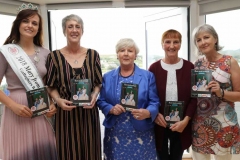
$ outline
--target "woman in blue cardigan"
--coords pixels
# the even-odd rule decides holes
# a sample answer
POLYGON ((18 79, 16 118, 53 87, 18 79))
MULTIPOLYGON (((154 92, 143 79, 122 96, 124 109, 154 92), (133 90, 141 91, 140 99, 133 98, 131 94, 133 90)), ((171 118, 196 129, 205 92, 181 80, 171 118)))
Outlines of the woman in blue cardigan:
POLYGON ((105 116, 103 124, 105 126, 104 145, 104 159, 148 159, 148 160, 157 158, 155 146, 154 125, 154 121, 158 113, 160 104, 157 93, 154 75, 150 72, 139 68, 133 61, 136 60, 139 50, 133 39, 121 39, 116 46, 117 57, 120 63, 120 67, 109 72, 104 75, 100 95, 97 104, 98 106, 105 116), (138 92, 134 93, 137 94, 135 101, 137 102, 137 108, 127 112, 124 107, 120 104, 122 83, 138 84, 138 92))

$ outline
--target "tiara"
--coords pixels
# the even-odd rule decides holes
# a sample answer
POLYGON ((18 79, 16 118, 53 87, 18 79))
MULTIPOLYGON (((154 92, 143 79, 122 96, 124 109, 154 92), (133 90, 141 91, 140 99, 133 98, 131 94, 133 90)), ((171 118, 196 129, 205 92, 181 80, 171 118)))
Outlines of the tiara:
POLYGON ((29 9, 32 10, 38 10, 38 7, 33 5, 33 4, 30 3, 26 4, 24 3, 20 6, 19 6, 18 10, 17 8, 18 13, 23 10, 29 9))

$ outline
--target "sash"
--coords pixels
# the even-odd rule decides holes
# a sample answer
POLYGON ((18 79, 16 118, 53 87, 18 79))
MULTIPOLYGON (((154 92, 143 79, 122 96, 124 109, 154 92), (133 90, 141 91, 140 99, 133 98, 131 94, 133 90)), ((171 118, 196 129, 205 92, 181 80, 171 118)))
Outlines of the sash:
MULTIPOLYGON (((24 86, 27 91, 40 88, 45 87, 41 77, 39 75, 37 69, 31 60, 28 56, 20 46, 15 44, 6 44, 8 45, 3 45, 0 49, 0 51, 4 56, 15 73, 17 75, 21 82, 24 86)), ((51 127, 54 133, 53 122, 51 118, 46 117, 46 115, 44 115, 45 118, 51 126, 51 127)))
POLYGON ((0 51, 5 57, 11 67, 22 83, 27 91, 44 87, 44 82, 43 84, 42 79, 39 75, 37 70, 35 66, 31 60, 28 56, 20 46, 15 44, 6 44, 8 45, 3 45, 0 49, 0 51))

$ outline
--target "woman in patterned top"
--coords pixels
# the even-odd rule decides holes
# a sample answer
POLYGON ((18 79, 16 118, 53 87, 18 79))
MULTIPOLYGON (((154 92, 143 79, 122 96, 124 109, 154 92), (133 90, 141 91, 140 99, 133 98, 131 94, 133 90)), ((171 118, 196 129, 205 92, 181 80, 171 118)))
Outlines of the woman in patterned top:
POLYGON ((47 62, 47 66, 48 70, 47 75, 47 84, 51 90, 51 95, 57 104, 58 108, 56 116, 56 140, 57 144, 58 158, 62 160, 101 160, 101 144, 100 131, 99 114, 98 109, 95 104, 100 88, 102 81, 102 75, 99 55, 96 50, 85 48, 79 44, 82 36, 84 27, 82 19, 76 15, 70 15, 65 17, 62 21, 63 32, 67 40, 67 46, 63 47, 62 49, 53 51, 48 57, 47 62), (77 106, 70 101, 71 93, 70 79, 91 79, 91 105, 77 106))
POLYGON ((213 79, 208 84, 207 89, 211 89, 212 94, 211 98, 198 98, 197 112, 194 118, 192 131, 193 133, 193 142, 192 146, 193 150, 193 157, 195 160, 208 159, 210 160, 210 156, 212 153, 217 160, 231 160, 231 154, 240 154, 240 130, 236 113, 234 107, 234 102, 240 101, 240 85, 239 81, 240 77, 240 68, 236 60, 230 56, 221 54, 217 52, 223 48, 219 46, 219 42, 218 35, 213 27, 207 24, 205 24, 194 29, 193 34, 194 42, 198 50, 203 55, 195 63, 195 70, 201 69, 212 70, 213 79))

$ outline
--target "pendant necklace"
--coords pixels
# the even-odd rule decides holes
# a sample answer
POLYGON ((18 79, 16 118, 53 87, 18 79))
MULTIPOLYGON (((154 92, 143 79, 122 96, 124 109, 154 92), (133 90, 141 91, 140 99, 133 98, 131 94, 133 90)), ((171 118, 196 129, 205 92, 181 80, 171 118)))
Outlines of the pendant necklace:
POLYGON ((39 55, 38 57, 39 52, 39 48, 35 47, 35 55, 33 59, 34 59, 35 63, 38 63, 40 60, 39 55))
MULTIPOLYGON (((35 55, 33 59, 35 63, 37 63, 41 60, 40 59, 38 55, 40 51, 39 47, 38 47, 34 45, 35 55)), ((19 43, 18 45, 23 49, 20 45, 19 43)))
POLYGON ((74 60, 74 64, 78 64, 78 60, 76 60, 79 59, 81 57, 83 57, 81 56, 85 54, 82 54, 76 59, 74 60))
POLYGON ((76 58, 74 61, 75 64, 78 64, 78 60, 76 58))

